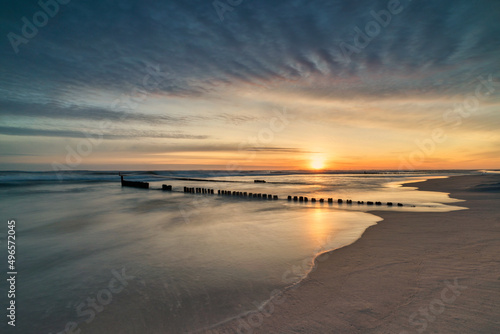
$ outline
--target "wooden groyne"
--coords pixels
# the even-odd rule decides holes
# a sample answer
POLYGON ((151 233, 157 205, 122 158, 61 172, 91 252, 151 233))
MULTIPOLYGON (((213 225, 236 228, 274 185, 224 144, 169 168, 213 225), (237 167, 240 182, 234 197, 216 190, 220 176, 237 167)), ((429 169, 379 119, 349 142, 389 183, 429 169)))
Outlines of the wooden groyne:
POLYGON ((214 193, 214 189, 200 188, 198 188, 184 187, 184 193, 201 194, 208 194, 213 195, 214 193))
MULTIPOLYGON (((299 202, 303 202, 308 203, 309 199, 308 197, 298 196, 293 196, 289 195, 287 198, 288 201, 299 202)), ((341 205, 345 203, 352 206, 353 202, 350 198, 344 201, 343 199, 338 199, 337 202, 340 206, 341 205)), ((315 198, 310 198, 311 203, 316 203, 317 201, 320 203, 324 203, 326 199, 322 198, 317 199, 315 198)), ((377 202, 367 201, 366 204, 370 206, 371 205, 375 205, 379 206, 383 205, 383 203, 379 201, 377 202)), ((332 198, 328 198, 327 201, 330 205, 334 203, 334 199, 332 198)), ((357 201, 358 206, 359 205, 363 205, 366 203, 363 201, 357 201)), ((395 204, 392 202, 387 202, 386 205, 388 206, 392 206, 395 204)), ((405 205, 401 203, 397 203, 397 206, 401 207, 405 205)))
MULTIPOLYGON (((187 194, 215 195, 220 196, 227 196, 245 199, 275 200, 279 200, 279 196, 274 194, 251 192, 236 191, 223 189, 215 190, 210 188, 192 187, 184 187, 183 192, 187 194)), ((288 195, 286 199, 290 202, 309 203, 315 204, 318 202, 323 205, 325 201, 331 206, 335 201, 333 198, 309 198, 305 196, 296 196, 288 195)), ((138 188, 149 189, 149 182, 129 181, 124 180, 124 175, 119 174, 121 178, 121 186, 138 188)), ((395 206, 402 207, 406 205, 405 204, 389 202, 383 203, 380 201, 373 202, 373 201, 357 201, 357 205, 380 206, 385 205, 389 207, 395 206)), ((353 205, 353 202, 350 198, 345 200, 340 198, 336 200, 338 205, 353 205)), ((163 184, 161 190, 166 191, 173 192, 174 190, 172 185, 163 184)), ((255 183, 266 183, 259 180, 255 180, 255 183)), ((409 206, 414 207, 414 204, 409 206)))
MULTIPOLYGON (((279 199, 278 195, 268 194, 257 193, 237 191, 223 190, 217 190, 217 196, 229 196, 233 197, 246 198, 250 199, 251 198, 271 200, 277 200, 279 199)), ((184 187, 184 193, 197 194, 202 194, 215 195, 215 190, 213 189, 202 188, 184 187)))
POLYGON ((120 174, 119 175, 121 178, 121 183, 122 187, 131 187, 138 188, 149 189, 149 183, 145 182, 133 181, 128 181, 124 180, 124 176, 120 174))

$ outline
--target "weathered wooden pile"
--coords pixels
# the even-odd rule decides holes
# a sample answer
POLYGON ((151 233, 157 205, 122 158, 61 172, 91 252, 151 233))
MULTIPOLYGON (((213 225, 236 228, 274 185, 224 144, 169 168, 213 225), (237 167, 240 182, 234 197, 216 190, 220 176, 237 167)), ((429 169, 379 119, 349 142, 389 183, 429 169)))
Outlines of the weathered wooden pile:
POLYGON ((145 182, 133 181, 127 181, 123 179, 123 175, 119 174, 121 178, 121 184, 122 186, 140 188, 149 189, 149 183, 145 182))

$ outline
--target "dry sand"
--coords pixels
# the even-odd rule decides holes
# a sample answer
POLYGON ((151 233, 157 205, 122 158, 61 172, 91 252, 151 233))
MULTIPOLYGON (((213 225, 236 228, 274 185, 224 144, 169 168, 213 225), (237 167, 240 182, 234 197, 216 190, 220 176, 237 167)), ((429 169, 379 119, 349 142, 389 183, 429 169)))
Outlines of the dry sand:
POLYGON ((280 299, 273 300, 260 312, 251 314, 213 329, 211 333, 392 333, 400 334, 417 333, 500 333, 500 175, 455 176, 448 179, 437 179, 410 184, 423 190, 448 192, 452 198, 467 200, 456 204, 470 209, 443 213, 416 213, 379 211, 373 213, 384 218, 382 222, 367 229, 361 238, 353 244, 318 257, 316 269, 296 287, 285 292, 280 299))

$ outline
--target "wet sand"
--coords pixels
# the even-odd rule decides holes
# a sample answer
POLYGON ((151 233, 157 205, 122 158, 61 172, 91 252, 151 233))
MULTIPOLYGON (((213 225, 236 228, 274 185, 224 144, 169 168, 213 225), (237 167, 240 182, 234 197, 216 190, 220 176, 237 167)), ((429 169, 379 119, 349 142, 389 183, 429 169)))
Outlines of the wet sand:
POLYGON ((474 176, 459 176, 446 179, 435 179, 408 185, 422 190, 448 192, 452 198, 466 200, 455 204, 469 209, 443 213, 419 213, 372 211, 385 220, 366 230, 362 237, 353 244, 317 257, 315 270, 299 284, 268 303, 261 311, 250 314, 212 329, 209 333, 394 333, 398 334, 421 333, 500 333, 500 175, 478 175, 474 176))

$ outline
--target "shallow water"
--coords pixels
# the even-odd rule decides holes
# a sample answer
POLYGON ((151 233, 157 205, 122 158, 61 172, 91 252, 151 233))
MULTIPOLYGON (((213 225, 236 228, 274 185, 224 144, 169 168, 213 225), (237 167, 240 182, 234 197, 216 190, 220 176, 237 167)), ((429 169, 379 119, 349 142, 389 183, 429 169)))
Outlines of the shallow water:
MULTIPOLYGON (((401 187, 400 183, 447 175, 419 173, 409 174, 273 174, 251 173, 228 176, 199 172, 136 173, 125 178, 151 182, 151 190, 122 188, 115 173, 76 172, 68 174, 59 182, 53 173, 4 173, 0 174, 0 207, 4 221, 13 217, 17 223, 18 309, 17 330, 24 333, 58 333, 68 328, 85 333, 177 333, 194 331, 255 308, 270 297, 272 290, 280 290, 298 281, 307 273, 316 254, 350 244, 360 237, 366 228, 382 219, 366 211, 373 210, 447 211, 459 208, 451 206, 457 201, 442 193, 417 191, 412 187, 401 187), (182 193, 183 186, 243 191, 280 195, 278 202, 211 195, 192 195, 182 193), (401 202, 405 204, 404 208, 311 203, 304 204, 286 201, 288 195, 322 198, 401 202), (174 185, 174 192, 158 191, 162 184, 174 185), (178 177, 197 177, 208 181, 185 181, 178 177), (267 183, 253 183, 253 179, 265 179, 267 183)), ((5 241, 7 229, 0 231, 5 241)))

